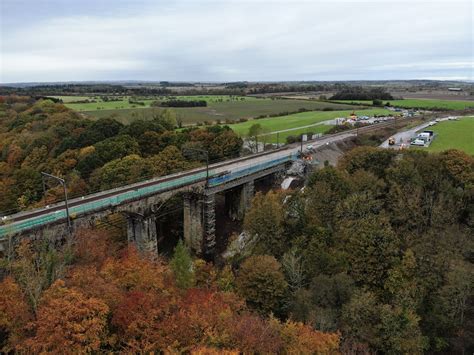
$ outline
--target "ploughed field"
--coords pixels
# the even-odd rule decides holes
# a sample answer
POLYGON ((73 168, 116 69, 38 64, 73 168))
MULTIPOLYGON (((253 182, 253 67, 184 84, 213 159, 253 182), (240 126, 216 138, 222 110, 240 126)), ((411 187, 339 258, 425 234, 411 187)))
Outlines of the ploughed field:
MULTIPOLYGON (((178 96, 172 97, 178 100, 207 100, 207 107, 191 107, 187 108, 179 107, 172 108, 185 125, 207 122, 232 122, 244 118, 248 119, 264 115, 275 115, 296 112, 301 109, 308 110, 333 110, 352 109, 352 105, 324 102, 313 100, 283 99, 219 95, 209 95, 205 96, 178 96)), ((104 101, 98 96, 83 97, 57 96, 57 98, 61 98, 66 106, 72 109, 96 118, 113 117, 125 124, 129 123, 137 119, 151 119, 156 112, 166 108, 160 107, 150 107, 153 101, 165 101, 169 98, 163 96, 135 98, 129 101, 130 97, 124 96, 119 96, 112 101, 104 101), (85 100, 94 101, 96 102, 85 102, 85 100)))
POLYGON ((456 121, 442 121, 429 128, 437 134, 435 138, 428 148, 423 148, 429 151, 437 152, 449 149, 457 149, 462 150, 469 154, 474 155, 474 116, 461 118, 456 121))
MULTIPOLYGON (((391 106, 405 108, 413 108, 433 110, 439 109, 448 110, 461 110, 470 108, 474 108, 474 101, 464 100, 449 100, 427 99, 404 99, 402 100, 383 100, 383 103, 389 102, 391 106)), ((342 103, 349 104, 357 104, 372 105, 372 100, 337 100, 332 102, 342 103)))

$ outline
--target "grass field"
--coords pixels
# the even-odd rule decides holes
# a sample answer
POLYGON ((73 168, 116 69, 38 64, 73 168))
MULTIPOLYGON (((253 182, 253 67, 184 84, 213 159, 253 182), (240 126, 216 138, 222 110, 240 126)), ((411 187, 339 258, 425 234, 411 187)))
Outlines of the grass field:
MULTIPOLYGON (((185 125, 204 121, 215 122, 219 119, 222 123, 227 120, 235 121, 241 118, 251 118, 263 115, 270 115, 288 112, 295 112, 300 109, 315 110, 330 109, 335 110, 350 109, 356 106, 323 102, 312 100, 300 100, 247 97, 214 95, 210 96, 177 96, 176 98, 184 100, 205 100, 209 103, 207 107, 182 108, 173 108, 185 125)), ((149 106, 154 100, 164 100, 164 97, 137 99, 146 104, 144 106, 129 104, 128 97, 124 97, 119 101, 103 101, 97 97, 89 97, 97 101, 92 103, 71 103, 72 101, 83 100, 87 97, 72 97, 62 96, 63 101, 67 107, 96 118, 108 117, 112 116, 123 123, 127 124, 137 119, 150 119, 156 111, 164 109, 149 106)))
MULTIPOLYGON (((405 99, 403 100, 388 100, 392 106, 406 108, 437 109, 460 110, 468 108, 474 108, 474 101, 447 100, 427 99, 405 99)), ((353 103, 358 104, 362 104, 371 105, 373 101, 367 100, 338 100, 334 102, 349 104, 353 103)), ((384 101, 384 103, 388 101, 384 101)))
MULTIPOLYGON (((341 111, 307 112, 278 117, 247 121, 247 122, 233 124, 229 125, 236 133, 242 136, 246 136, 250 127, 254 124, 260 124, 263 128, 269 132, 279 131, 292 128, 296 128, 310 125, 339 117, 347 117, 354 111, 350 110, 343 110, 341 111)), ((377 115, 390 114, 391 111, 383 109, 370 109, 368 110, 355 110, 355 114, 362 115, 372 116, 377 115)), ((311 131, 319 126, 309 127, 307 128, 311 131)))
POLYGON ((474 155, 474 117, 466 117, 456 121, 444 121, 439 123, 434 126, 430 127, 437 135, 431 145, 426 150, 434 152, 443 151, 449 149, 457 149, 462 150, 469 154, 474 155))

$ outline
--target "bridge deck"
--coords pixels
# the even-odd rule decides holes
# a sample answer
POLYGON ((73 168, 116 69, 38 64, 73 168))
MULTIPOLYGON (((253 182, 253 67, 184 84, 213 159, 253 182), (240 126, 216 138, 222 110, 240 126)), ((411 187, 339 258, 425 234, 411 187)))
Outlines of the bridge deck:
MULTIPOLYGON (((69 212, 71 216, 76 217, 95 211, 106 209, 148 196, 190 185, 204 182, 206 178, 206 170, 201 168, 155 179, 132 185, 74 199, 70 201, 69 212)), ((287 162, 296 158, 295 148, 272 152, 268 154, 255 156, 248 159, 237 159, 224 164, 214 164, 209 167, 209 186, 214 187, 228 182, 287 162)), ((8 222, 0 228, 0 239, 12 235, 61 221, 66 219, 66 214, 63 202, 49 207, 19 213, 8 217, 8 222)))
MULTIPOLYGON (((206 178, 206 170, 201 168, 157 178, 118 188, 70 200, 70 215, 76 217, 99 210, 104 210, 131 201, 185 186, 203 183, 206 178)), ((239 178, 257 173, 295 159, 301 145, 297 143, 275 151, 256 154, 248 157, 233 159, 225 162, 210 165, 209 170, 210 175, 209 187, 213 188, 239 178)), ((66 215, 63 202, 48 207, 22 212, 8 216, 0 227, 0 241, 11 235, 42 227, 49 224, 65 221, 66 215)), ((323 145, 343 140, 356 135, 356 130, 349 131, 323 137, 311 142, 307 141, 316 149, 323 145)), ((383 123, 361 128, 357 131, 366 131, 393 124, 391 123, 383 123)))

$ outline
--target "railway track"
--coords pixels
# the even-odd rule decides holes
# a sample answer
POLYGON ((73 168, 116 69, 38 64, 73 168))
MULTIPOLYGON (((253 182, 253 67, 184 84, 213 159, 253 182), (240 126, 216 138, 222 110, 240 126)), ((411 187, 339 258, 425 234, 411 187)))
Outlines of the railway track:
MULTIPOLYGON (((183 185, 173 185, 172 189, 186 185, 195 184, 206 180, 206 168, 197 168, 192 170, 154 179, 148 180, 86 196, 75 198, 69 201, 69 205, 70 209, 95 202, 142 189, 181 180, 183 181, 183 185), (188 177, 193 179, 187 180, 188 177)), ((209 177, 213 178, 219 175, 216 169, 248 161, 254 160, 280 152, 293 151, 299 147, 302 143, 296 143, 279 148, 243 157, 233 159, 209 165, 209 177)), ((396 125, 401 120, 391 120, 393 121, 384 122, 357 128, 321 137, 314 140, 308 140, 304 144, 316 142, 323 140, 330 141, 337 141, 340 136, 350 137, 361 133, 373 131, 396 125)), ((59 212, 64 210, 64 202, 61 201, 48 207, 13 214, 5 218, 8 224, 19 222, 59 212)), ((0 237, 2 234, 2 225, 0 225, 0 237)))

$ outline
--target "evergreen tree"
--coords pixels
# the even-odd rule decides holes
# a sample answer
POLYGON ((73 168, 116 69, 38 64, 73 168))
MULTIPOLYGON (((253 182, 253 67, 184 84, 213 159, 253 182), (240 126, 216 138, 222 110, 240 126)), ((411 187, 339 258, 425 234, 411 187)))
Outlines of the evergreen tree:
POLYGON ((192 259, 188 250, 182 241, 183 240, 179 240, 177 245, 174 250, 174 254, 171 260, 170 265, 175 277, 176 283, 179 288, 185 289, 193 286, 194 278, 192 266, 192 259))

